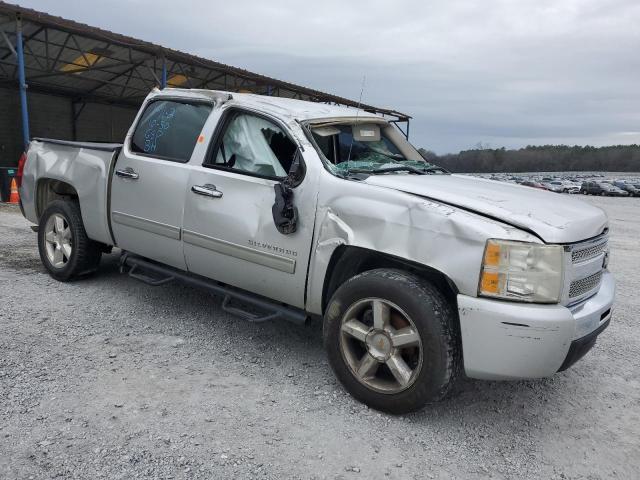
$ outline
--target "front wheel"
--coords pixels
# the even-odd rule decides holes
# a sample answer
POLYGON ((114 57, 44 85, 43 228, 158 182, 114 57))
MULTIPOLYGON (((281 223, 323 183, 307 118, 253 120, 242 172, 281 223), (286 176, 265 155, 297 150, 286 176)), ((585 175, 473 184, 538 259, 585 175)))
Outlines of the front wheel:
POLYGON ((355 398, 376 409, 390 413, 399 414, 418 410, 428 403, 442 399, 447 394, 458 375, 461 363, 461 353, 457 317, 452 307, 439 290, 429 283, 411 274, 397 270, 378 269, 366 272, 351 278, 336 291, 327 306, 324 325, 324 339, 329 361, 338 379, 355 398))
POLYGON ((82 220, 79 204, 75 201, 56 200, 50 203, 40 218, 38 233, 38 244, 41 261, 52 277, 60 281, 67 281, 73 278, 96 270, 100 261, 101 255, 100 245, 88 238, 82 220))

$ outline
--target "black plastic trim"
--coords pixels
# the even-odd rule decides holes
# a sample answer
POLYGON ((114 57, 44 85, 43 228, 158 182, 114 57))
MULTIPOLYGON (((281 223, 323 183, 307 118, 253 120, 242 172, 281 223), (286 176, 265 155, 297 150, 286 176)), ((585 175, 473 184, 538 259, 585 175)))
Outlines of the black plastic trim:
POLYGON ((559 372, 566 370, 587 354, 595 344, 598 335, 607 328, 610 322, 608 318, 602 325, 592 332, 572 342, 566 357, 558 371, 559 372))

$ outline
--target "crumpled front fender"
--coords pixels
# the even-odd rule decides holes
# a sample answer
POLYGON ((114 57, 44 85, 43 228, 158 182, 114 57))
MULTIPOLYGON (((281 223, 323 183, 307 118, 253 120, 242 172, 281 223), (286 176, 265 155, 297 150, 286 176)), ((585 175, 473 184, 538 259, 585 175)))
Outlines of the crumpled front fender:
POLYGON ((307 295, 307 310, 312 313, 322 314, 322 292, 331 259, 337 248, 343 245, 359 247, 387 254, 421 264, 441 272, 452 280, 460 293, 472 296, 476 295, 482 257, 487 238, 501 238, 533 242, 541 242, 538 238, 514 227, 464 210, 414 195, 389 189, 346 180, 327 175, 321 180, 307 295))

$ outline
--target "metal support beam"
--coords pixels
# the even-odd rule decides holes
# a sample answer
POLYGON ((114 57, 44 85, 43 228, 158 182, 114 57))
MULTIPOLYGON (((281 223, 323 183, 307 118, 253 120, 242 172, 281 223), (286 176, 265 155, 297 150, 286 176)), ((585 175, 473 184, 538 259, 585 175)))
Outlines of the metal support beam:
POLYGON ((86 104, 85 102, 80 102, 76 100, 72 100, 72 140, 75 141, 77 140, 77 121, 86 104), (77 105, 80 105, 78 109, 77 105))
POLYGON ((7 36, 4 30, 0 30, 0 34, 1 34, 7 46, 11 52, 14 56, 17 56, 17 53, 8 37, 7 36))
MULTIPOLYGON (((23 45, 25 45, 32 39, 41 32, 44 28, 45 27, 40 27, 34 32, 30 35, 23 39, 23 45)), ((11 54, 7 54, 2 57, 3 60, 9 57, 10 55, 11 54)), ((15 52, 12 53, 15 55, 15 52)))
POLYGON ((147 65, 147 67, 150 73, 156 82, 159 87, 161 85, 161 81, 156 74, 155 69, 154 71, 155 65, 155 60, 154 63, 154 68, 151 68, 153 67, 147 65))
POLYGON ((161 77, 160 88, 162 89, 166 88, 167 84, 167 70, 166 57, 162 56, 162 66, 161 77))
POLYGON ((22 20, 18 17, 16 21, 16 32, 17 42, 16 49, 18 68, 18 74, 22 124, 22 128, 24 147, 26 151, 30 142, 29 121, 26 90, 27 88, 25 73, 24 55, 22 31, 22 20))

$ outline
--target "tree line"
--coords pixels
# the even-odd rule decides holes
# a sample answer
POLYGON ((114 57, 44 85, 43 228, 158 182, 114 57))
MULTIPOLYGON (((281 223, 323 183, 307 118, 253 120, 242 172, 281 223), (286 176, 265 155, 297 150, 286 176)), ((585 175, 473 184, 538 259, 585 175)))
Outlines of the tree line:
POLYGON ((640 144, 599 147, 556 145, 530 146, 518 149, 500 149, 480 148, 467 150, 454 154, 438 155, 428 149, 420 148, 419 151, 426 160, 442 167, 452 172, 473 172, 482 173, 505 172, 562 171, 595 171, 640 172, 640 144))

